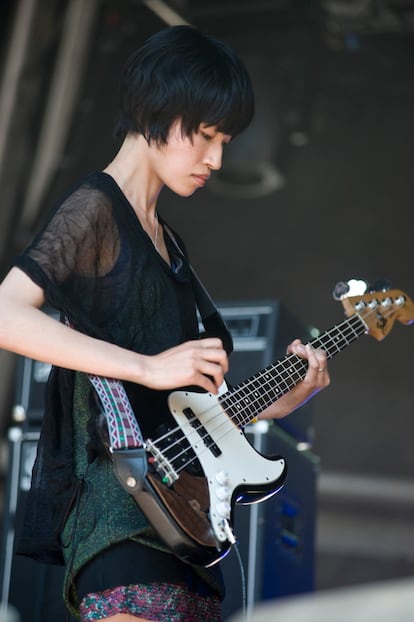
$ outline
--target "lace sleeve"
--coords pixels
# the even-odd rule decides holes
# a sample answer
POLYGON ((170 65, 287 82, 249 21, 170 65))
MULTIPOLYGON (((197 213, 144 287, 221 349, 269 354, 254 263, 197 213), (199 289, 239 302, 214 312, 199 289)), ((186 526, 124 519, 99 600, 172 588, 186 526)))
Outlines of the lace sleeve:
POLYGON ((73 276, 95 279, 111 270, 119 253, 119 238, 116 234, 116 230, 111 213, 111 203, 101 191, 83 186, 68 197, 56 211, 43 230, 35 239, 26 252, 42 269, 49 280, 57 285, 61 285, 73 276))
POLYGON ((100 277, 110 274, 119 257, 121 244, 119 231, 113 212, 111 199, 101 190, 87 184, 83 184, 65 199, 61 205, 54 211, 44 227, 37 235, 31 244, 14 263, 29 275, 44 291, 48 303, 73 317, 73 309, 81 311, 91 305, 100 277))

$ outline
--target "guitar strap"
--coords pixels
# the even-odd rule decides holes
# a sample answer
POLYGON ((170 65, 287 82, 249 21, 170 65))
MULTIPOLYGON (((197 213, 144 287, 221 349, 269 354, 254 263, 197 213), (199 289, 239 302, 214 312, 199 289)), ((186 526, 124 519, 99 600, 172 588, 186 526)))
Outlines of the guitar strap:
MULTIPOLYGON (((89 379, 100 401, 107 423, 109 442, 109 451, 111 455, 115 473, 121 484, 128 493, 133 494, 142 491, 147 471, 147 460, 145 446, 142 434, 125 389, 121 381, 107 377, 88 374, 89 379)), ((66 316, 65 321, 66 326, 73 327, 66 316)))
MULTIPOLYGON (((196 302, 198 309, 205 331, 205 336, 212 335, 219 336, 222 340, 224 348, 229 356, 233 349, 233 342, 231 334, 210 295, 191 265, 190 266, 196 302)), ((170 228, 163 222, 164 229, 167 233, 182 257, 185 257, 184 253, 170 228)))
POLYGON ((131 494, 137 493, 142 490, 147 472, 147 462, 146 451, 142 434, 128 397, 122 382, 118 380, 89 374, 88 376, 100 400, 107 423, 109 438, 109 447, 116 476, 126 491, 131 494))

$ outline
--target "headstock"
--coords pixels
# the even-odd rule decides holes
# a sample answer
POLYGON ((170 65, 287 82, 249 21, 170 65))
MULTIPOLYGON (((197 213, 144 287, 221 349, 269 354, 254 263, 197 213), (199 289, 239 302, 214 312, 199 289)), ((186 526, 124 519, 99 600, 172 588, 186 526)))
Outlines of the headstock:
POLYGON ((388 285, 383 282, 377 283, 370 287, 363 281, 352 279, 346 283, 342 282, 337 284, 333 293, 334 298, 341 301, 348 318, 357 313, 367 327, 367 332, 375 338, 380 341, 390 332, 395 320, 408 325, 414 321, 414 305, 411 299, 401 290, 387 289, 388 285))

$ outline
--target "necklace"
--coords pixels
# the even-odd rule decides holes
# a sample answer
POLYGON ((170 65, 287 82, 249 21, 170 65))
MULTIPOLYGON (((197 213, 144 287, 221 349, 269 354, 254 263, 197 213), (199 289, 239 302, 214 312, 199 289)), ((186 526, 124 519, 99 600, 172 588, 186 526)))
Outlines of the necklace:
POLYGON ((158 214, 156 210, 155 212, 155 231, 153 243, 156 251, 157 250, 158 252, 158 231, 159 225, 158 214))
POLYGON ((150 234, 148 224, 144 225, 143 225, 141 220, 139 219, 141 223, 141 226, 153 244, 156 251, 158 251, 158 240, 159 226, 159 222, 157 210, 155 210, 155 214, 154 219, 155 217, 154 235, 153 236, 150 234))
POLYGON ((153 237, 151 234, 149 228, 148 223, 145 223, 145 227, 142 220, 138 217, 140 221, 142 229, 143 229, 151 241, 154 246, 155 250, 158 251, 158 240, 159 226, 159 222, 157 210, 155 210, 155 214, 154 216, 155 220, 154 231, 153 237))

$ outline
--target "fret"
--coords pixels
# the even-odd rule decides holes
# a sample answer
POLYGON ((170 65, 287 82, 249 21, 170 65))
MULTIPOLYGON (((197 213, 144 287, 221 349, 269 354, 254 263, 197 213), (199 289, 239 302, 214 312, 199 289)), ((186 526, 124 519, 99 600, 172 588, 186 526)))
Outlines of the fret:
POLYGON ((251 388, 242 384, 239 389, 237 393, 238 403, 243 411, 243 415, 242 422, 246 416, 248 420, 255 417, 255 404, 252 397, 251 388))
POLYGON ((252 398, 257 406, 260 410, 258 411, 264 410, 267 406, 266 396, 261 394, 262 388, 262 384, 259 378, 254 377, 251 383, 252 389, 252 398))
POLYGON ((331 329, 313 341, 312 345, 317 348, 319 347, 325 350, 329 358, 332 358, 333 356, 341 351, 358 337, 366 332, 366 327, 360 318, 356 315, 336 326, 331 329))

